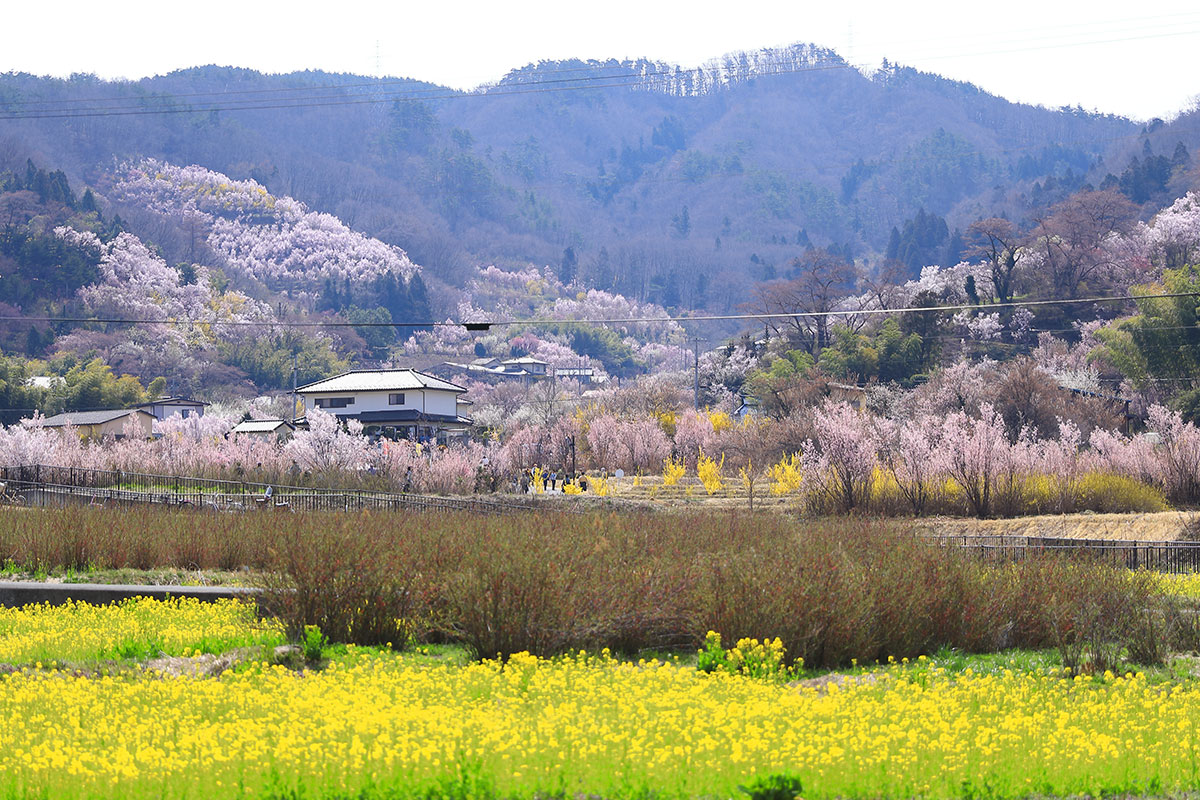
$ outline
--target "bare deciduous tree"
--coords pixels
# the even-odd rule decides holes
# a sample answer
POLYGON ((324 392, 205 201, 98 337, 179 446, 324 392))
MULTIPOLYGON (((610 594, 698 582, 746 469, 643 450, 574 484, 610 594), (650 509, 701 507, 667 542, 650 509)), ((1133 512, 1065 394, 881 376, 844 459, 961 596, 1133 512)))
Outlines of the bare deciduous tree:
POLYGON ((1051 214, 1038 220, 1031 237, 1030 250, 1037 255, 1055 297, 1077 298, 1084 287, 1099 292, 1111 284, 1111 271, 1118 266, 1111 252, 1104 247, 1105 240, 1112 234, 1128 234, 1136 220, 1136 209, 1128 199, 1115 190, 1082 191, 1054 207, 1051 214))
POLYGON ((811 316, 769 318, 766 322, 777 335, 783 335, 797 342, 800 347, 816 357, 829 343, 831 317, 841 303, 854 290, 858 277, 857 267, 842 257, 821 249, 813 249, 793 261, 790 266, 798 276, 790 280, 774 281, 756 287, 755 298, 749 305, 752 310, 766 314, 784 314, 805 313, 811 316))

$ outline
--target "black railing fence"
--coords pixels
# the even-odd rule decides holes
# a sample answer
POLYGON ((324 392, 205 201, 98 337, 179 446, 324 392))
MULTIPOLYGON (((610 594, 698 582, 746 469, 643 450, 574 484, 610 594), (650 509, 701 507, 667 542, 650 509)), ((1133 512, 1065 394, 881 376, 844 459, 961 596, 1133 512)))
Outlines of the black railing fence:
POLYGON ((1153 542, 1149 541, 1063 538, 1055 537, 959 535, 932 535, 927 537, 943 546, 960 548, 983 559, 995 562, 1014 561, 1045 554, 1059 554, 1102 561, 1132 569, 1144 569, 1174 574, 1200 571, 1200 542, 1180 541, 1153 542))
POLYGON ((176 507, 231 511, 244 510, 346 511, 385 510, 460 511, 495 514, 524 512, 538 509, 535 502, 510 502, 470 497, 457 497, 363 490, 326 489, 251 482, 43 465, 0 466, 0 483, 7 483, 7 491, 20 497, 25 505, 46 506, 85 502, 94 505, 120 505, 149 503, 176 507))

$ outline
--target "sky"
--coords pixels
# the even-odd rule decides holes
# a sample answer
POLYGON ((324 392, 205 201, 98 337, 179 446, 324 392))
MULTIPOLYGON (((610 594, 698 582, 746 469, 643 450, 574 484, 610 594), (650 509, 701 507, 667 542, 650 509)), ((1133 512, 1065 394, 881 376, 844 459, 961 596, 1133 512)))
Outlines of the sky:
POLYGON ((1200 93, 1200 75, 1192 56, 1200 47, 1200 10, 1193 0, 1159 0, 1150 7, 1106 0, 1085 3, 1023 0, 1002 3, 936 2, 762 2, 755 0, 664 2, 621 0, 585 4, 561 0, 340 2, 334 3, 211 0, 189 4, 139 0, 22 2, 5 10, 6 28, 24 35, 7 37, 0 53, 0 70, 63 76, 82 71, 106 78, 137 78, 204 64, 239 66, 273 73, 307 69, 418 79, 465 90, 498 79, 509 70, 542 60, 645 57, 691 67, 730 52, 809 42, 834 49, 849 62, 867 71, 887 60, 972 83, 1011 100, 1054 107, 1073 106, 1140 119, 1169 118, 1193 107, 1200 93))

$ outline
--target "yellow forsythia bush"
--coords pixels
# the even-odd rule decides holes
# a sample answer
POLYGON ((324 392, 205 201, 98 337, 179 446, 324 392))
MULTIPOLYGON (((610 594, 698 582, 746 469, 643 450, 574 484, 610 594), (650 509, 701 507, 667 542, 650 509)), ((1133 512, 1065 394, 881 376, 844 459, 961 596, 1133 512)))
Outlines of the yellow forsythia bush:
POLYGON ((664 461, 662 486, 673 486, 678 484, 679 480, 683 478, 686 473, 686 466, 682 459, 675 459, 669 458, 664 461))
POLYGON ((720 463, 700 452, 697 462, 697 474, 701 482, 710 496, 724 489, 721 473, 724 462, 724 454, 722 454, 720 463))
POLYGON ((802 480, 800 453, 794 453, 789 456, 783 456, 778 463, 771 466, 768 470, 768 476, 770 480, 770 487, 773 494, 782 495, 795 493, 801 488, 802 480))

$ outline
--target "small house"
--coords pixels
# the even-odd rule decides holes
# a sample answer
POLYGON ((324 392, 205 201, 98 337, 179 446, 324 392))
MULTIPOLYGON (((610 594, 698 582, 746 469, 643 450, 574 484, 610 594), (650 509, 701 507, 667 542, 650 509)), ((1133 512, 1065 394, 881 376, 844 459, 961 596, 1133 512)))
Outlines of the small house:
POLYGON ((73 427, 82 439, 100 439, 106 437, 121 439, 126 435, 126 427, 132 423, 138 431, 138 435, 145 438, 152 438, 155 418, 152 414, 142 408, 76 412, 68 412, 52 416, 41 421, 44 428, 61 428, 73 427))
POLYGON ((243 420, 230 431, 230 435, 244 435, 256 438, 267 439, 272 439, 278 442, 284 442, 290 439, 294 433, 296 428, 291 422, 281 419, 243 420))

